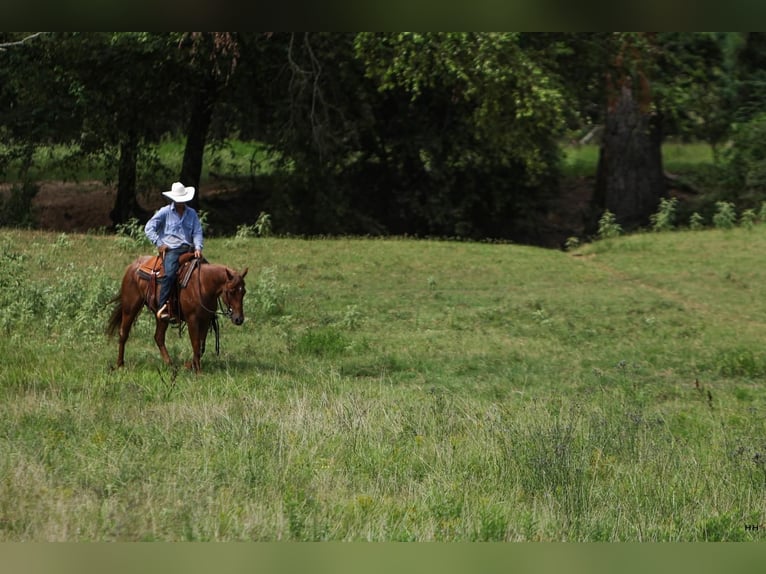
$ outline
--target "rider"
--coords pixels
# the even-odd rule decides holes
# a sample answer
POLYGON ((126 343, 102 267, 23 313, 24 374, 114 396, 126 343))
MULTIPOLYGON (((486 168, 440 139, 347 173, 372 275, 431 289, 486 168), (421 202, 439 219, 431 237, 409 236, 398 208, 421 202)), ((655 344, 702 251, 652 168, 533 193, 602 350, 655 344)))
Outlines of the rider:
POLYGON ((199 217, 194 209, 185 204, 194 197, 195 187, 185 187, 181 182, 174 182, 170 191, 162 192, 172 202, 157 211, 145 226, 145 233, 148 238, 158 249, 164 260, 165 275, 161 280, 159 303, 159 309, 156 314, 158 319, 169 320, 171 315, 168 303, 171 290, 176 281, 179 255, 193 250, 196 258, 202 258, 203 234, 199 217))

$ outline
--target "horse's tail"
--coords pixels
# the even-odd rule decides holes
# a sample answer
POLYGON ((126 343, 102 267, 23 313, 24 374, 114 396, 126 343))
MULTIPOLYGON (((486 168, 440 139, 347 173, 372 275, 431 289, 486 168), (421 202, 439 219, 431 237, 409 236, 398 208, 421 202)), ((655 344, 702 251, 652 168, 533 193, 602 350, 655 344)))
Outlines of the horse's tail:
POLYGON ((106 331, 108 336, 114 336, 122 322, 122 316, 123 310, 121 298, 121 294, 118 294, 108 302, 111 304, 116 302, 107 325, 106 331))

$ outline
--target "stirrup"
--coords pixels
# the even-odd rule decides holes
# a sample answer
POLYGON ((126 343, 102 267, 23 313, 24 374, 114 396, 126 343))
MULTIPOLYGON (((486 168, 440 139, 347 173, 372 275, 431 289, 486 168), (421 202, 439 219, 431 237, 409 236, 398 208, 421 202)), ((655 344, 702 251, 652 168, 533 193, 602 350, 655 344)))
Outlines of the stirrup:
POLYGON ((164 320, 168 320, 170 319, 170 315, 167 302, 157 311, 156 315, 157 319, 164 320))

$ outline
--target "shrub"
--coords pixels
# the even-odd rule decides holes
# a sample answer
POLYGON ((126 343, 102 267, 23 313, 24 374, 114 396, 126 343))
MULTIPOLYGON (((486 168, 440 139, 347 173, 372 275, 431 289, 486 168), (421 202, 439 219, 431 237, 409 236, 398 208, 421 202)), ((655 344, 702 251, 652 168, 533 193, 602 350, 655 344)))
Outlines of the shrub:
POLYGON ((766 190, 766 114, 762 114, 745 123, 738 125, 733 130, 731 147, 726 156, 726 167, 731 183, 735 188, 747 191, 760 190, 766 190))
POLYGON ((740 225, 744 228, 749 230, 754 227, 757 219, 756 211, 752 209, 747 209, 742 212, 740 219, 740 225))
POLYGON ((733 203, 725 201, 718 201, 716 204, 716 212, 713 217, 713 223, 716 228, 721 229, 729 229, 733 228, 737 220, 735 208, 733 203))
POLYGON ((702 216, 698 212, 694 212, 691 216, 689 222, 690 229, 695 230, 701 230, 704 226, 704 220, 702 216))
POLYGON ((607 239, 616 237, 622 234, 623 230, 620 224, 617 223, 615 215, 607 209, 604 213, 599 221, 598 230, 598 235, 599 239, 607 239))
POLYGON ((667 198, 662 198, 657 212, 650 217, 653 230, 658 232, 672 230, 674 227, 678 202, 677 198, 665 199, 667 198))
POLYGON ((145 234, 144 227, 137 218, 133 217, 123 223, 117 224, 115 228, 118 238, 118 243, 120 247, 127 250, 135 247, 142 246, 150 247, 151 243, 145 234))
POLYGON ((276 276, 276 271, 272 268, 265 268, 261 272, 256 282, 253 297, 261 313, 267 316, 274 316, 282 314, 284 311, 287 287, 279 283, 276 276))

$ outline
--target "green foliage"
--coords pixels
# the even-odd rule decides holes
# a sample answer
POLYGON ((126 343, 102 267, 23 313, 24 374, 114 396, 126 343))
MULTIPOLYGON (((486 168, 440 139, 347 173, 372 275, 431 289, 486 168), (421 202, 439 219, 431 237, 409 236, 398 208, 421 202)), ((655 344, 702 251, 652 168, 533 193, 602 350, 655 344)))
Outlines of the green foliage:
POLYGON ((254 224, 238 224, 234 239, 240 242, 255 237, 268 237, 272 235, 271 219, 270 215, 262 211, 254 224))
POLYGON ((118 238, 118 243, 125 251, 130 251, 140 247, 148 248, 153 246, 147 237, 145 231, 144 226, 137 218, 133 217, 124 222, 115 226, 116 234, 118 238))
POLYGON ((271 236, 272 232, 272 226, 271 217, 269 214, 262 211, 259 215, 254 225, 254 228, 259 237, 267 237, 271 236))
POLYGON ((746 229, 752 229, 756 223, 758 219, 757 215, 754 209, 749 208, 744 210, 741 214, 739 222, 742 227, 746 229))
MULTIPOLYGON (((100 267, 90 266, 90 275, 83 274, 71 264, 53 267, 47 280, 29 283, 26 278, 30 262, 28 258, 18 253, 12 252, 2 255, 3 273, 0 282, 0 330, 6 335, 23 331, 31 324, 41 325, 46 329, 53 330, 70 339, 80 338, 84 341, 91 341, 103 334, 102 310, 113 293, 113 284, 105 275, 100 267)), ((76 247, 67 235, 61 233, 57 239, 49 244, 50 256, 66 256, 67 252, 76 247)))
POLYGON ((701 230, 704 226, 704 219, 698 212, 694 212, 690 217, 689 224, 691 230, 701 230))
POLYGON ((331 328, 326 328, 317 330, 310 330, 300 335, 295 344, 295 349, 296 353, 327 357, 337 356, 344 353, 349 344, 341 332, 331 328))
POLYGON ((254 288, 249 296, 260 313, 267 317, 271 317, 280 315, 285 311, 286 297, 288 289, 286 285, 282 284, 278 281, 276 268, 272 267, 267 267, 262 269, 256 281, 254 288))
POLYGON ((732 133, 731 144, 724 155, 727 180, 727 185, 731 189, 734 198, 744 197, 746 198, 752 195, 761 195, 766 192, 766 115, 759 115, 745 123, 736 125, 732 133))
POLYGON ((603 240, 617 237, 623 233, 622 227, 617 223, 615 215, 606 209, 599 220, 598 229, 598 238, 603 240))
POLYGON ((734 227, 737 220, 735 207, 732 202, 724 201, 718 201, 716 204, 716 210, 712 220, 715 227, 719 229, 730 229, 734 227))
POLYGON ((658 211, 650 216, 651 224, 653 231, 659 232, 672 230, 675 225, 676 212, 678 204, 678 200, 674 197, 669 199, 665 198, 661 198, 658 211))
POLYGON ((565 250, 570 251, 576 249, 580 246, 580 239, 575 236, 571 236, 566 239, 565 245, 565 250))
POLYGON ((520 160, 528 176, 533 179, 551 167, 546 164, 548 151, 543 148, 546 139, 562 128, 565 101, 561 91, 545 69, 520 47, 518 33, 403 33, 385 34, 361 33, 356 36, 354 44, 357 57, 365 63, 367 76, 378 81, 379 90, 389 91, 401 88, 415 101, 426 98, 428 92, 452 85, 456 97, 472 103, 473 115, 467 123, 477 135, 520 160))

